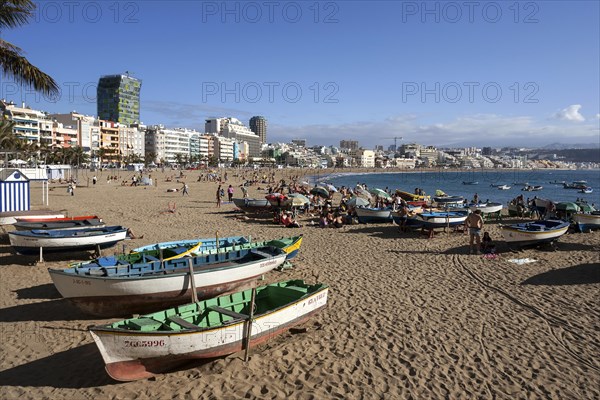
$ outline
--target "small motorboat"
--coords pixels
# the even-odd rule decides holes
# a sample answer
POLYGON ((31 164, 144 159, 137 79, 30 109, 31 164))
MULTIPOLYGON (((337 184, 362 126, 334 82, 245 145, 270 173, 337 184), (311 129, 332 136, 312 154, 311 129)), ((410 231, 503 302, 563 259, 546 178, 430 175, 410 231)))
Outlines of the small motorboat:
POLYGON ((500 212, 504 206, 500 203, 488 202, 489 203, 470 204, 468 208, 472 211, 480 210, 482 214, 490 214, 500 212))
POLYGON ((589 187, 588 187, 581 189, 577 192, 587 194, 593 193, 593 188, 589 187))
POLYGON ((511 189, 511 186, 505 185, 501 185, 496 187, 500 190, 507 190, 511 189))
POLYGON ((463 181, 462 184, 465 185, 477 185, 480 183, 477 181, 463 181))
POLYGON ((543 189, 543 186, 539 185, 527 185, 520 190, 525 191, 539 191, 543 189))

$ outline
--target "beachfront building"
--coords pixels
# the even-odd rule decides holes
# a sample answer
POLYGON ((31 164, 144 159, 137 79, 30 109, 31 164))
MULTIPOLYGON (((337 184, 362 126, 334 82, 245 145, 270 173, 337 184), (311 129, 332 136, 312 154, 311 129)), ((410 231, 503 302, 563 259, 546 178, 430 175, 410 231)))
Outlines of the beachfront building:
POLYGON ((375 168, 375 153, 373 150, 369 150, 360 148, 360 149, 350 151, 349 154, 351 156, 355 159, 355 162, 358 167, 367 168, 375 168))
POLYGON ((267 121, 265 117, 261 116, 253 116, 249 121, 249 126, 251 131, 258 136, 261 144, 266 144, 267 132, 267 121))
POLYGON ((119 154, 120 162, 137 163, 141 162, 143 160, 145 152, 145 134, 146 126, 138 124, 133 124, 130 126, 126 126, 119 124, 118 128, 119 138, 119 154))
POLYGON ((4 100, 0 100, 0 111, 4 119, 10 121, 14 122, 13 132, 17 138, 25 140, 30 143, 40 143, 40 127, 41 123, 48 120, 47 116, 43 111, 34 110, 22 103, 21 107, 16 106, 14 102, 4 100))
POLYGON ((358 150, 359 146, 358 145, 358 141, 354 140, 341 140, 340 143, 340 149, 343 150, 350 151, 354 150, 358 150))
MULTIPOLYGON (((61 123, 66 126, 71 126, 78 130, 78 144, 88 155, 97 154, 100 147, 100 130, 99 121, 94 117, 81 114, 74 112, 66 114, 50 114, 48 118, 53 121, 61 123)), ((42 131, 42 142, 44 142, 44 135, 42 131)))
POLYGON ((67 148, 79 146, 78 129, 72 125, 65 125, 61 123, 55 121, 52 125, 52 136, 51 143, 48 147, 55 148, 67 148))
POLYGON ((420 153, 419 157, 423 162, 424 167, 433 167, 437 165, 440 160, 440 152, 433 146, 429 146, 425 147, 420 147, 420 153))
POLYGON ((248 144, 250 157, 260 157, 261 145, 260 138, 240 121, 238 119, 231 117, 227 118, 210 118, 205 120, 205 129, 206 133, 219 135, 227 138, 234 139, 240 143, 246 142, 248 144))
POLYGON ((235 139, 226 138, 221 136, 215 136, 215 152, 214 154, 217 160, 221 161, 230 162, 234 160, 234 147, 235 139))
POLYGON ((119 161, 119 126, 117 122, 103 120, 99 120, 98 123, 100 130, 100 145, 98 150, 98 154, 94 154, 94 158, 98 158, 101 165, 111 164, 114 165, 119 161))
MULTIPOLYGON (((198 137, 200 141, 200 133, 194 130, 183 128, 170 129, 160 125, 153 125, 147 127, 145 131, 145 153, 154 155, 154 162, 162 164, 175 164, 186 163, 190 161, 192 156, 191 147, 191 143, 195 140, 194 137, 198 137)), ((199 151, 203 146, 205 149, 209 147, 205 141, 202 146, 199 141, 198 146, 199 151)))
POLYGON ((99 119, 105 120, 122 124, 126 126, 140 122, 140 100, 141 80, 133 77, 127 73, 125 74, 110 75, 102 76, 99 80, 97 90, 97 110, 99 119))
POLYGON ((417 159, 413 158, 395 158, 393 161, 395 165, 396 168, 407 169, 413 169, 416 167, 417 163, 417 159))

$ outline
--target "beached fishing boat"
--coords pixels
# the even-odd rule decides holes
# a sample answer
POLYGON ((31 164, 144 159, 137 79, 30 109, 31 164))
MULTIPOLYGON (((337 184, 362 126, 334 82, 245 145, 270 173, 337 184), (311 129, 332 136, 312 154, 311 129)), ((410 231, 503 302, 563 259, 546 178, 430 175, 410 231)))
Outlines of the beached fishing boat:
POLYGON ((120 226, 110 226, 99 228, 90 228, 71 230, 49 230, 15 231, 9 232, 9 237, 11 245, 17 253, 25 255, 39 254, 39 249, 42 247, 44 252, 52 252, 93 250, 98 247, 102 248, 108 248, 125 239, 127 235, 127 228, 120 226))
POLYGON ((83 219, 77 220, 64 220, 60 217, 55 220, 51 220, 43 222, 18 222, 13 225, 18 231, 31 230, 40 230, 38 229, 51 230, 57 229, 68 230, 79 229, 93 227, 97 228, 106 226, 102 219, 98 218, 83 219))
POLYGON ((395 192, 397 196, 401 197, 403 199, 408 202, 429 202, 430 200, 430 196, 426 195, 419 195, 399 190, 396 190, 395 192))
POLYGON ((119 265, 125 265, 146 262, 147 259, 157 259, 165 261, 186 257, 193 257, 208 254, 213 254, 218 252, 225 253, 233 250, 248 249, 267 246, 272 246, 280 248, 286 252, 288 261, 297 255, 300 248, 303 236, 296 236, 264 241, 256 241, 252 242, 249 238, 238 236, 219 238, 219 246, 216 245, 216 238, 211 238, 184 240, 157 243, 144 246, 133 249, 130 253, 111 256, 101 257, 90 261, 71 263, 69 266, 73 268, 92 268, 111 267, 119 265))
POLYGON ((177 258, 161 261, 148 255, 138 263, 97 268, 93 267, 68 268, 63 270, 49 269, 50 276, 60 294, 86 313, 99 316, 119 316, 154 311, 167 307, 188 302, 191 298, 192 290, 189 273, 190 262, 194 272, 194 279, 198 298, 204 299, 234 290, 245 284, 278 267, 286 261, 286 254, 282 249, 272 246, 263 246, 254 248, 233 250, 191 257, 177 258))
POLYGON ((500 203, 489 202, 489 203, 470 204, 468 208, 472 211, 480 210, 482 214, 487 214, 496 213, 501 211, 503 207, 504 206, 500 203))
POLYGON ((93 219, 101 219, 96 215, 83 215, 85 216, 65 217, 61 217, 57 218, 53 217, 45 217, 41 216, 37 217, 33 217, 29 216, 25 217, 19 217, 15 218, 17 223, 24 222, 62 222, 69 221, 67 222, 75 221, 79 221, 93 219))
POLYGON ((294 258, 297 254, 301 246, 303 235, 298 236, 286 237, 264 241, 252 241, 248 238, 237 236, 219 239, 219 245, 217 250, 215 238, 183 240, 171 242, 167 242, 139 247, 132 250, 132 254, 144 252, 148 250, 156 249, 157 246, 163 249, 170 248, 190 247, 191 248, 201 242, 203 246, 195 250, 189 251, 189 253, 221 252, 235 249, 246 248, 251 248, 265 246, 272 246, 280 248, 286 252, 288 260, 294 258))
POLYGON ((138 247, 131 250, 130 253, 132 255, 144 252, 153 251, 156 253, 149 253, 154 256, 159 255, 160 250, 177 249, 181 250, 182 246, 188 250, 195 247, 199 244, 202 246, 196 249, 202 251, 217 248, 215 247, 225 247, 235 245, 244 244, 250 242, 249 238, 241 236, 233 236, 229 237, 218 238, 218 246, 216 237, 209 238, 189 239, 164 242, 150 244, 138 247))
POLYGON ((569 227, 570 223, 565 221, 557 220, 543 220, 538 221, 508 225, 500 225, 502 235, 509 246, 514 245, 519 247, 544 243, 550 243, 559 239, 562 235, 566 233, 569 227))
POLYGON ((449 226, 451 227, 463 224, 468 216, 468 211, 436 211, 432 212, 427 212, 419 214, 418 216, 421 220, 421 224, 424 228, 429 229, 444 227, 449 226))
POLYGON ((266 199, 244 198, 234 198, 233 201, 236 207, 237 207, 243 211, 249 213, 255 213, 268 212, 272 211, 271 208, 271 203, 266 199))
POLYGON ((436 206, 440 208, 458 208, 463 207, 464 201, 464 197, 460 196, 455 196, 443 195, 441 196, 434 196, 433 200, 436 206))
POLYGON ((159 373, 168 371, 188 360, 223 356, 243 350, 246 344, 252 347, 285 332, 291 327, 305 322, 313 315, 326 306, 328 298, 328 286, 324 284, 310 285, 298 280, 257 287, 253 316, 250 322, 251 297, 252 289, 125 320, 89 328, 90 332, 104 360, 107 372, 114 380, 127 381, 147 378, 159 373), (251 325, 251 332, 248 336, 248 325, 251 325))
POLYGON ((0 212, 0 225, 8 225, 13 224, 17 222, 17 218, 61 218, 65 217, 64 213, 48 210, 28 210, 24 211, 14 211, 0 212))
POLYGON ((573 215, 573 221, 577 224, 578 228, 581 232, 588 232, 591 230, 600 229, 600 211, 595 211, 589 214, 585 213, 577 213, 573 215))
POLYGON ((357 207, 355 210, 357 216, 360 223, 371 223, 388 222, 392 220, 392 207, 381 208, 361 207, 357 207))

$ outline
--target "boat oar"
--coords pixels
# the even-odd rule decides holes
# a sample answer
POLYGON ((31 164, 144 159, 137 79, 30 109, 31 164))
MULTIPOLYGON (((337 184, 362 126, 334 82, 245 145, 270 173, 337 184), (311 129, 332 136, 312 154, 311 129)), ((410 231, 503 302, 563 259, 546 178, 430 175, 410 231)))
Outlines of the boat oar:
POLYGON ((255 300, 256 294, 256 289, 255 285, 252 289, 250 308, 247 331, 245 342, 245 354, 244 361, 247 362, 248 360, 250 343, 252 331, 252 327, 254 315, 255 300))
POLYGON ((190 278, 190 282, 192 291, 192 302, 197 304, 198 300, 196 289, 194 272, 193 267, 193 258, 189 258, 188 261, 190 278))

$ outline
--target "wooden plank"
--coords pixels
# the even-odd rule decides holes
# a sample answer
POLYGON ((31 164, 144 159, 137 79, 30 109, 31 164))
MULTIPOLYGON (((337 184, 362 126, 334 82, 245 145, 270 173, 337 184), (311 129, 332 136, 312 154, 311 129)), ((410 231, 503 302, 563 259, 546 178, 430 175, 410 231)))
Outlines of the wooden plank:
POLYGON ((192 329, 198 329, 199 327, 177 316, 170 316, 166 319, 177 324, 185 328, 192 329))
POLYGON ((249 319, 249 316, 244 314, 239 313, 217 306, 209 306, 208 309, 212 311, 218 312, 222 314, 230 316, 237 319, 245 320, 249 319))

